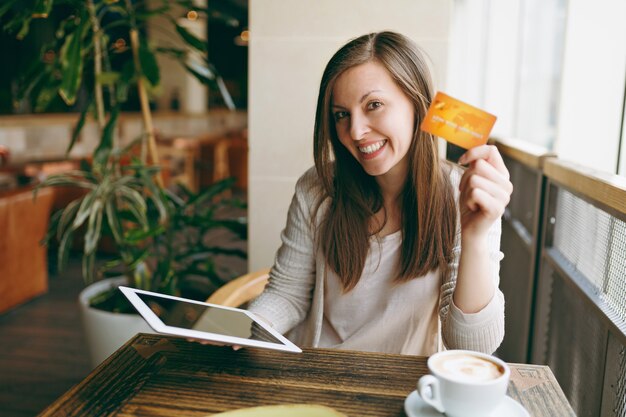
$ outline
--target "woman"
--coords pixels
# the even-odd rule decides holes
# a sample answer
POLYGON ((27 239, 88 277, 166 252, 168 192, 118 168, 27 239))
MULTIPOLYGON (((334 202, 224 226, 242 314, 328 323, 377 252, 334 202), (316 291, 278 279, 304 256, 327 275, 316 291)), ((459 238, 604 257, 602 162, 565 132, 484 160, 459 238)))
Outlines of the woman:
POLYGON ((314 138, 315 167, 299 178, 267 289, 249 307, 298 345, 423 355, 429 355, 444 347, 469 349, 491 353, 499 346, 504 334, 504 299, 498 288, 500 252, 500 219, 512 190, 509 175, 495 146, 480 146, 467 151, 458 162, 470 165, 465 171, 438 158, 436 138, 418 129, 433 96, 429 72, 422 54, 408 38, 390 31, 361 36, 342 47, 329 61, 322 78, 317 107, 314 138))

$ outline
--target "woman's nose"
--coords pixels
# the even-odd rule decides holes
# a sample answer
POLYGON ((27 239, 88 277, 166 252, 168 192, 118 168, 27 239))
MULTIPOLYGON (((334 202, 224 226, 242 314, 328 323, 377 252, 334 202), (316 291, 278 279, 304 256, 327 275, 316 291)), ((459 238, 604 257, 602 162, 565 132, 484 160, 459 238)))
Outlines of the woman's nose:
POLYGON ((350 129, 351 138, 356 141, 364 139, 365 135, 370 131, 369 125, 366 117, 356 114, 352 114, 350 120, 351 124, 350 129))

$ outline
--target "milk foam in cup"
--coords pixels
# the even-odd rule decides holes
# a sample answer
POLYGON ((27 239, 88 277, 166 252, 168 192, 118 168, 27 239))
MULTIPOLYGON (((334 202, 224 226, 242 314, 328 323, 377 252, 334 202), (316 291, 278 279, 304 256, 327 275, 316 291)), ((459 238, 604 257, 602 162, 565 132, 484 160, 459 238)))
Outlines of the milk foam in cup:
POLYGON ((489 416, 505 398, 510 376, 510 370, 507 364, 498 358, 482 353, 464 350, 449 350, 434 354, 428 360, 429 375, 423 376, 418 382, 418 392, 424 401, 449 417, 462 417, 489 416))

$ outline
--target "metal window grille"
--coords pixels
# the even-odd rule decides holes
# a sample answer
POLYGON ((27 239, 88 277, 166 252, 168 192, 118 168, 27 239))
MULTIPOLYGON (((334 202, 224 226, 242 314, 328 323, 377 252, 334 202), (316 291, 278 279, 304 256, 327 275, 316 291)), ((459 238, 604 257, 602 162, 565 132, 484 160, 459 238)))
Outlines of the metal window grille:
POLYGON ((626 321, 626 222, 620 220, 612 217, 611 227, 612 235, 610 248, 608 252, 611 256, 608 260, 606 285, 603 291, 606 297, 607 301, 615 311, 617 315, 622 321, 626 321))
POLYGON ((573 267, 595 286, 602 297, 613 309, 617 319, 621 321, 626 321, 626 223, 563 189, 559 189, 557 198, 556 221, 554 232, 554 245, 573 267))

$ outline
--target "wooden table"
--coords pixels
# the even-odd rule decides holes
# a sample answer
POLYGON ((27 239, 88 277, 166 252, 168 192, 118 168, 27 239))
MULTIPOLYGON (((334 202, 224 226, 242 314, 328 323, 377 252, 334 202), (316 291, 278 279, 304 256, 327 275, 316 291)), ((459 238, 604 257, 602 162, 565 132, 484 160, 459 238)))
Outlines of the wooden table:
MULTIPOLYGON (((251 348, 235 351, 228 347, 207 346, 177 338, 155 335, 140 334, 131 340, 91 373, 86 379, 62 396, 43 412, 42 416, 203 416, 238 408, 289 403, 313 403, 329 406, 352 417, 365 416, 404 416, 403 405, 405 397, 413 390, 419 377, 427 373, 425 357, 394 355, 323 349, 306 349, 300 354, 251 348)), ((573 412, 549 368, 545 366, 525 365, 513 365, 509 395, 523 404, 533 416, 574 416, 573 412)))

